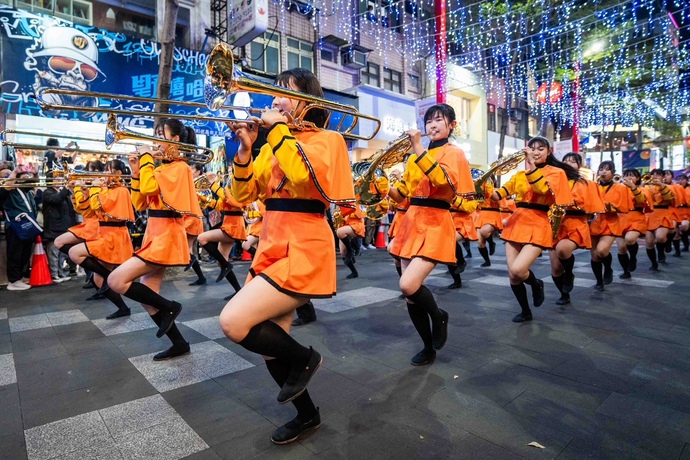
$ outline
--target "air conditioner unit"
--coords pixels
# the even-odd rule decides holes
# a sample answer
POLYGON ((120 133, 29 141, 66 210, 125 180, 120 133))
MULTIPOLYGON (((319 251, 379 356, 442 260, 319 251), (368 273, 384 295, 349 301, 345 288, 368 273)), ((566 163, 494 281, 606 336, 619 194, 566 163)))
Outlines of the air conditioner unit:
POLYGON ((511 109, 511 117, 518 121, 520 121, 522 120, 524 115, 524 111, 523 110, 515 109, 511 109))
POLYGON ((349 49, 349 48, 342 51, 341 57, 343 66, 350 68, 357 69, 363 68, 367 66, 367 54, 363 52, 357 50, 349 49))

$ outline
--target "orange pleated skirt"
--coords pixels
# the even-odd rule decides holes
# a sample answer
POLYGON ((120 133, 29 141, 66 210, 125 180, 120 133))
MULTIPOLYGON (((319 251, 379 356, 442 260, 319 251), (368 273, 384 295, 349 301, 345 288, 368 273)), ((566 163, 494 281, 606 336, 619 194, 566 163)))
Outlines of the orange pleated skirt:
POLYGON ((365 232, 365 227, 363 222, 362 219, 352 219, 354 220, 345 221, 344 226, 350 226, 355 234, 356 235, 361 238, 364 238, 366 233, 365 232))
POLYGON ((677 210, 678 221, 679 223, 683 221, 684 220, 690 220, 690 206, 683 206, 676 208, 677 210))
POLYGON ((586 216, 564 216, 560 225, 556 241, 554 241, 554 248, 559 241, 567 239, 572 241, 581 249, 590 249, 592 245, 589 225, 586 216))
POLYGON ((249 226, 247 230, 247 234, 258 238, 260 237, 260 233, 263 225, 263 219, 259 219, 258 221, 250 225, 249 226))
POLYGON ((670 209, 663 209, 656 207, 652 213, 646 214, 647 226, 647 231, 653 231, 659 228, 665 228, 672 229, 675 227, 674 222, 674 217, 672 214, 670 209))
POLYGON ((636 231, 644 235, 647 230, 647 221, 646 216, 643 212, 639 211, 631 211, 624 214, 620 214, 619 217, 621 223, 623 234, 632 231, 636 231))
POLYGON ((277 289, 288 294, 314 298, 328 298, 336 294, 336 258, 332 231, 324 215, 312 213, 267 211, 264 216, 258 247, 245 284, 250 282, 255 276, 261 276, 277 289))
POLYGON ((492 226, 497 230, 503 230, 504 226, 503 223, 503 219, 506 217, 496 208, 484 208, 477 211, 474 224, 476 228, 481 228, 485 225, 488 224, 492 226))
POLYGON ((84 218, 84 221, 80 224, 69 228, 68 231, 74 235, 78 238, 85 241, 91 241, 96 240, 100 238, 99 219, 95 217, 84 218))
POLYGON ((181 217, 177 218, 159 217, 149 217, 141 248, 133 254, 137 257, 148 263, 164 266, 184 266, 188 265, 190 261, 190 257, 185 229, 184 219, 181 217))
POLYGON ((395 238, 389 250, 392 255, 405 259, 420 257, 435 262, 450 265, 456 265, 455 250, 455 225, 448 209, 444 209, 413 205, 409 207, 401 222, 395 238))
POLYGON ((614 236, 618 237, 623 235, 623 228, 618 213, 601 213, 590 223, 590 232, 591 236, 614 236))
POLYGON ((90 255, 103 262, 115 265, 119 265, 131 258, 134 251, 128 228, 125 226, 100 226, 100 232, 101 236, 99 239, 85 242, 86 248, 90 255))
POLYGON ((243 241, 247 239, 247 236, 244 218, 241 212, 240 215, 224 215, 221 227, 221 229, 225 235, 235 240, 243 241))
POLYGON ((396 210, 393 220, 389 227, 388 235, 389 241, 393 239, 396 235, 398 231, 400 223, 404 216, 407 211, 405 209, 404 211, 396 210))
POLYGON ((200 235, 204 230, 203 225, 203 221, 199 218, 189 215, 184 215, 183 218, 185 227, 185 231, 187 235, 196 237, 200 235))
MULTIPOLYGON (((553 236, 547 212, 526 208, 518 208, 509 219, 501 235, 501 239, 510 242, 521 244, 529 244, 547 249, 553 248, 553 236)), ((495 215, 501 215, 497 211, 495 215)))
POLYGON ((478 238, 477 229, 475 226, 474 218, 471 214, 461 211, 457 211, 451 210, 451 214, 456 230, 464 239, 472 241, 476 241, 478 238))

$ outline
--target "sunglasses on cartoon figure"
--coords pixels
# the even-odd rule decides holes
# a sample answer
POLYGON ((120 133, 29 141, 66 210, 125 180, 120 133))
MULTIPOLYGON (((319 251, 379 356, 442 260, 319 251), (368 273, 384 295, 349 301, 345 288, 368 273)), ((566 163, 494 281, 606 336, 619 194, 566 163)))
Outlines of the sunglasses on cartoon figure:
POLYGON ((80 72, 86 81, 89 82, 95 80, 98 75, 98 71, 93 67, 87 64, 81 63, 70 58, 56 56, 49 58, 48 65, 52 71, 59 73, 65 73, 78 67, 80 72))

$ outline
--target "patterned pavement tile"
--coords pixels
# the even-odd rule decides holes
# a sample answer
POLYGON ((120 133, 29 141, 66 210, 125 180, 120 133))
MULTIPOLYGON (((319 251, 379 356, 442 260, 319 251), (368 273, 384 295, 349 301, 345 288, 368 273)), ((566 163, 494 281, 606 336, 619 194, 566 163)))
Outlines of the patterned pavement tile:
POLYGON ((46 314, 42 313, 41 314, 31 315, 12 318, 9 319, 10 332, 13 333, 43 328, 47 328, 52 326, 46 314))
POLYGON ((17 379, 15 366, 12 352, 8 354, 0 354, 0 386, 12 384, 17 383, 17 379))
POLYGON ((328 299, 314 299, 313 301, 315 308, 332 313, 336 313, 387 300, 395 299, 399 296, 399 292, 394 290, 375 287, 367 287, 339 293, 335 297, 328 299))
POLYGON ((4 320, 8 318, 7 309, 8 308, 0 308, 0 320, 4 320))
POLYGON ((213 317, 181 322, 185 325, 205 336, 209 339, 214 340, 226 337, 219 324, 219 316, 215 316, 213 317))
POLYGON ((157 327, 155 323, 150 319, 150 315, 147 313, 137 313, 128 317, 124 317, 112 320, 100 319, 92 320, 93 324, 101 330, 105 336, 109 336, 148 329, 157 327))

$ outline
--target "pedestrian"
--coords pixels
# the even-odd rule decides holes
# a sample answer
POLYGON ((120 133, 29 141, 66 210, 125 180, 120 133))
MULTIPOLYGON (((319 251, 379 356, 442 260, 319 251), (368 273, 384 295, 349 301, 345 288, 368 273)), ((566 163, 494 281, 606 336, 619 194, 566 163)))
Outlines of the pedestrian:
POLYGON ((60 283, 71 279, 65 267, 68 257, 65 253, 60 251, 55 242, 58 237, 77 224, 76 212, 72 203, 72 192, 68 187, 58 186, 53 183, 44 190, 43 197, 43 207, 42 212, 44 217, 43 230, 43 241, 46 248, 46 252, 52 279, 54 283, 60 283))

